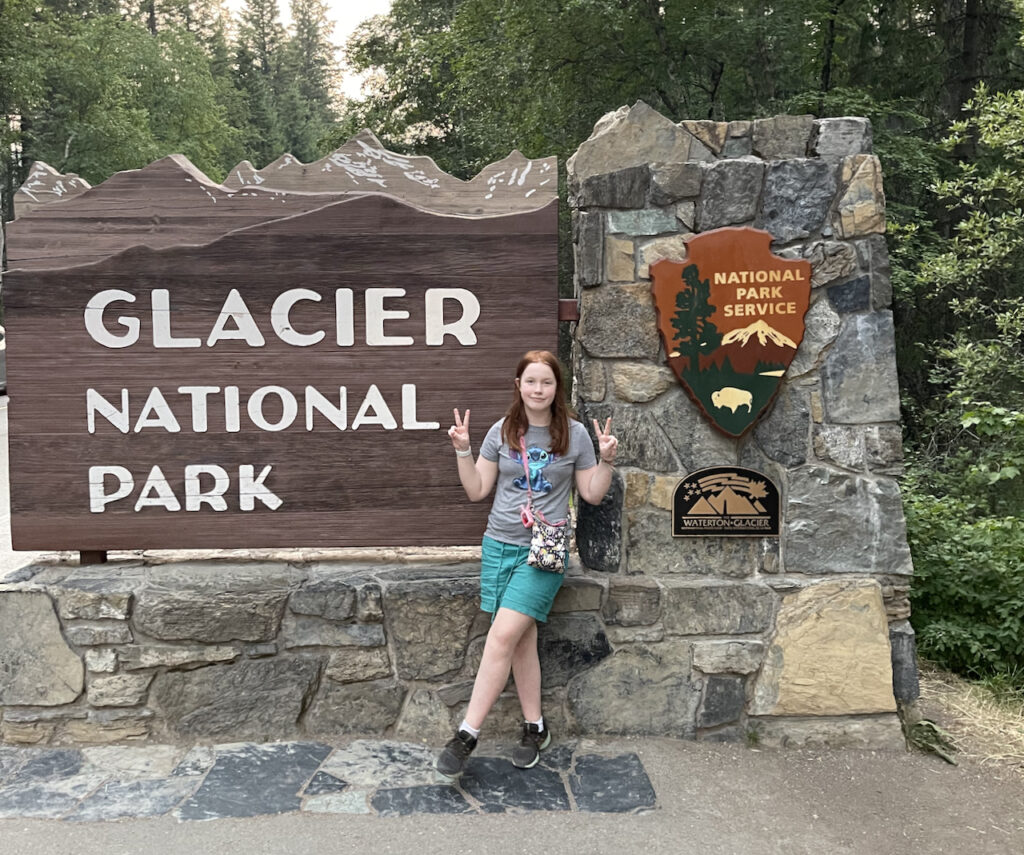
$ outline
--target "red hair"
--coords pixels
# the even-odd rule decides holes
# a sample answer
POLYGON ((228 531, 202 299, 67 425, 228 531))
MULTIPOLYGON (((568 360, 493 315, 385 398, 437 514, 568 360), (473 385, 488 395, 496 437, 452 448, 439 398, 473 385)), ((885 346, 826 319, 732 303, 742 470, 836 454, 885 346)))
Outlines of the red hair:
MULTIPOLYGON (((563 387, 561 367, 556 357, 547 350, 534 350, 526 353, 520 360, 517 367, 515 377, 517 382, 528 366, 535 363, 545 364, 552 370, 556 383, 555 393, 551 407, 551 422, 549 429, 551 440, 551 452, 560 455, 566 454, 569 446, 569 419, 575 415, 566 400, 563 387)), ((524 436, 528 428, 529 424, 518 383, 514 383, 514 400, 506 412, 502 430, 502 439, 512 448, 520 448, 520 438, 524 436)))

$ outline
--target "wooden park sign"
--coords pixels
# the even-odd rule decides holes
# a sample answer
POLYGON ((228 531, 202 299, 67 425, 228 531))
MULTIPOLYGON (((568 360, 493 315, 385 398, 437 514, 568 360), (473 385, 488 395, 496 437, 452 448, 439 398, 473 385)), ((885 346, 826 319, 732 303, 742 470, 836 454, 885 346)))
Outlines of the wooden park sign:
POLYGON ((12 224, 4 289, 7 321, 12 538, 15 549, 79 549, 467 544, 479 541, 487 509, 464 500, 447 431, 453 407, 471 408, 475 447, 512 399, 514 366, 524 350, 557 345, 557 235, 554 160, 529 161, 516 154, 469 182, 457 182, 428 163, 411 166, 364 134, 335 153, 317 191, 215 185, 183 159, 172 157, 69 198, 38 206, 12 224))
POLYGON ((771 253, 772 236, 766 231, 744 228, 723 228, 693 236, 688 241, 685 261, 663 260, 651 265, 652 289, 657 310, 659 332, 673 372, 712 424, 726 435, 737 437, 748 431, 773 400, 804 335, 804 319, 809 306, 811 269, 809 261, 784 259, 771 253))

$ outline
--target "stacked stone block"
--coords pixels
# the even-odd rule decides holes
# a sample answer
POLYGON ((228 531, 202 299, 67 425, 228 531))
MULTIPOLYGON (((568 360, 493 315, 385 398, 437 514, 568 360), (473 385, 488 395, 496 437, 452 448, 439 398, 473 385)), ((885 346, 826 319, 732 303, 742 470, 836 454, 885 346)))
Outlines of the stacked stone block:
POLYGON ((614 488, 599 508, 583 505, 576 539, 586 571, 608 576, 606 614, 615 653, 583 678, 596 696, 619 684, 637 691, 672 674, 680 699, 664 722, 640 724, 639 731, 791 743, 892 744, 898 741, 896 703, 917 697, 907 594, 912 570, 897 482, 903 462, 880 164, 871 151, 871 129, 867 119, 785 116, 748 122, 671 122, 641 102, 604 117, 568 165, 581 319, 576 332, 576 395, 586 421, 611 417, 620 445, 614 488), (660 259, 684 260, 688 236, 724 226, 750 226, 772 233, 774 253, 811 262, 813 289, 805 336, 769 413, 739 441, 715 431, 667 368, 651 294, 650 265, 660 259), (779 539, 671 537, 671 510, 675 484, 694 469, 732 464, 750 467, 772 477, 782 492, 782 534, 779 539), (605 671, 609 685, 596 686, 605 671))

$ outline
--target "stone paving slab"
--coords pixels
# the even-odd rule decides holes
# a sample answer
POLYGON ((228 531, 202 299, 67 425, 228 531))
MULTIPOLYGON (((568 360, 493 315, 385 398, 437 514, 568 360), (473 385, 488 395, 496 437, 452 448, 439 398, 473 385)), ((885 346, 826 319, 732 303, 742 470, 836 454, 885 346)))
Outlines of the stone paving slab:
POLYGON ((389 740, 360 740, 334 747, 319 742, 239 743, 187 748, 165 745, 63 749, 0 747, 0 819, 33 818, 81 822, 98 822, 170 816, 181 822, 278 815, 283 813, 372 814, 384 817, 435 814, 471 814, 547 812, 643 813, 658 806, 655 793, 637 753, 603 755, 597 743, 568 741, 552 746, 533 770, 518 770, 504 757, 483 755, 471 757, 462 776, 454 782, 433 770, 437 748, 389 740))
POLYGON ((569 810, 570 806, 562 774, 539 765, 530 770, 528 774, 523 774, 506 759, 489 757, 471 758, 459 782, 460 787, 477 801, 485 812, 499 812, 512 808, 527 810, 569 810))
POLYGON ((175 815, 184 820, 214 819, 224 817, 249 817, 291 812, 301 808, 300 792, 311 779, 323 761, 331 752, 330 747, 319 743, 300 743, 293 742, 264 745, 245 744, 217 753, 215 762, 196 791, 176 810, 175 815))
POLYGON ((108 781, 78 805, 77 809, 65 815, 63 819, 71 821, 103 821, 132 818, 148 818, 167 814, 195 789, 195 784, 186 777, 158 780, 108 781))

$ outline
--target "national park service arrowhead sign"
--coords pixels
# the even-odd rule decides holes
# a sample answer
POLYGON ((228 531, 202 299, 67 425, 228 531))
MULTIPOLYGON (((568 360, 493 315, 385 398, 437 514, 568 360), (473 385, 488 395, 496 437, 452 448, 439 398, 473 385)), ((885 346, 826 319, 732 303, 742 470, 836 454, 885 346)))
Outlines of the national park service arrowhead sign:
POLYGON ((784 259, 771 253, 771 233, 746 227, 719 229, 694 236, 688 241, 685 261, 662 260, 651 265, 652 290, 658 315, 658 327, 670 367, 716 429, 734 438, 745 434, 771 403, 802 339, 811 290, 811 270, 809 261, 784 259))

